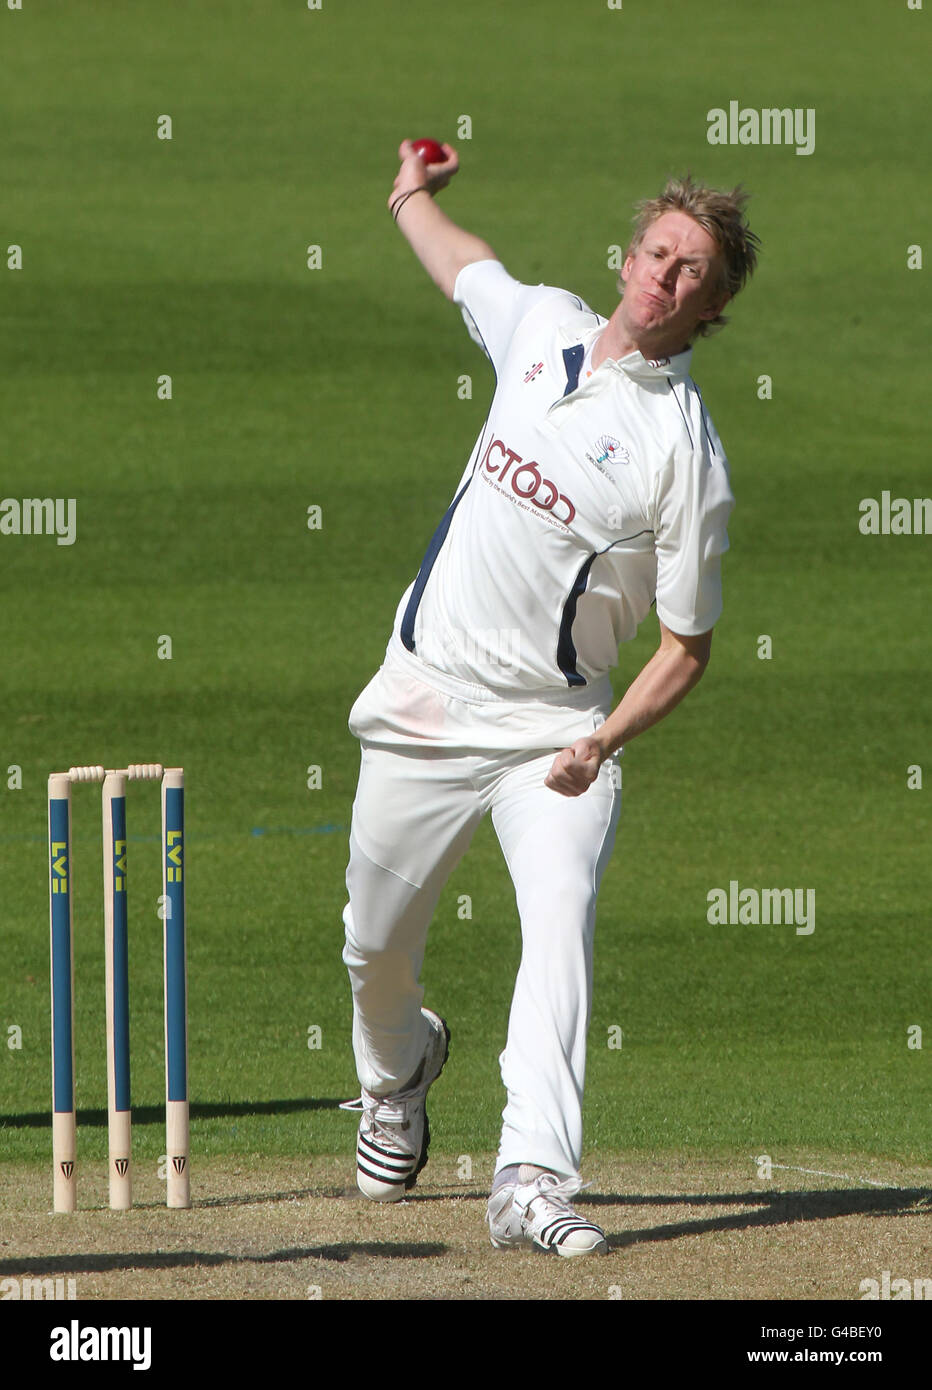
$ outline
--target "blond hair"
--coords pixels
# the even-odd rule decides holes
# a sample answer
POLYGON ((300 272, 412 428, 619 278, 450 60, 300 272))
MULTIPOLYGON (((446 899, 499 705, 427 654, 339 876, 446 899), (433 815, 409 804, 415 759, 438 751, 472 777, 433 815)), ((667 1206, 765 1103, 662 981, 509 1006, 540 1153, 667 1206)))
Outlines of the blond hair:
MULTIPOLYGON (((649 227, 666 212, 679 211, 691 217, 711 236, 722 253, 724 263, 718 291, 732 298, 739 292, 755 269, 761 241, 749 228, 744 210, 750 195, 739 185, 728 193, 695 182, 688 172, 683 177, 669 179, 663 191, 657 197, 639 202, 636 206, 632 239, 626 255, 633 255, 640 246, 649 227)), ((720 313, 714 319, 701 321, 695 331, 698 336, 705 336, 721 329, 729 320, 720 313)), ((619 293, 623 294, 624 284, 619 276, 619 293)))

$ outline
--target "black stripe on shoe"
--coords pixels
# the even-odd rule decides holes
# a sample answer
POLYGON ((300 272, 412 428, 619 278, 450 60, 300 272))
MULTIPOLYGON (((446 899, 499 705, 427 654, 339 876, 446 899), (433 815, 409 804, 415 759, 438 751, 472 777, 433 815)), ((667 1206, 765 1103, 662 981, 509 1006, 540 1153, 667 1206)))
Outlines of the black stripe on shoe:
POLYGON ((357 1152, 357 1166, 361 1167, 368 1165, 370 1169, 382 1171, 394 1176, 407 1177, 411 1172, 414 1162, 413 1158, 402 1160, 398 1155, 386 1160, 377 1154, 373 1154, 360 1148, 357 1152))
POLYGON ((390 1186, 405 1186, 408 1181, 408 1177, 405 1173, 397 1174, 386 1171, 377 1171, 366 1166, 363 1162, 357 1161, 357 1170, 366 1176, 380 1183, 390 1186))
POLYGON ((369 1161, 365 1156, 357 1156, 357 1170, 364 1173, 373 1178, 392 1183, 405 1183, 409 1179, 410 1171, 404 1168, 392 1168, 369 1161))
POLYGON ((541 1230, 538 1237, 541 1242, 547 1245, 562 1245, 569 1235, 579 1233, 592 1233, 604 1240, 604 1232, 593 1223, 588 1222, 578 1217, 562 1217, 554 1220, 541 1230))
POLYGON ((413 1153, 385 1148, 373 1143, 370 1139, 360 1136, 357 1146, 357 1156, 365 1156, 372 1162, 398 1166, 409 1169, 416 1160, 413 1153))

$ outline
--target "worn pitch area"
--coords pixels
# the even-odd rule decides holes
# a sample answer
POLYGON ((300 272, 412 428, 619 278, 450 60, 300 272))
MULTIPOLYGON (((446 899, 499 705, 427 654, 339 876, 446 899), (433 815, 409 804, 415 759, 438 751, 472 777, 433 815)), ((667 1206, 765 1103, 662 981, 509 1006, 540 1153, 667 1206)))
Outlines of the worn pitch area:
POLYGON ((769 1183, 745 1156, 710 1158, 622 1156, 587 1165, 588 1185, 576 1205, 606 1229, 610 1254, 571 1261, 530 1251, 499 1253, 490 1246, 485 1221, 487 1159, 475 1163, 484 1180, 462 1179, 452 1158, 433 1159, 407 1202, 389 1207, 370 1203, 356 1192, 351 1162, 344 1156, 306 1161, 218 1160, 197 1166, 190 1211, 167 1211, 160 1183, 137 1179, 137 1205, 130 1213, 109 1212, 103 1173, 83 1172, 76 1215, 52 1216, 48 1171, 7 1165, 0 1181, 0 1277, 7 1297, 11 1281, 61 1279, 77 1299, 461 1300, 510 1299, 736 1300, 859 1299, 861 1280, 929 1274, 932 1169, 850 1155, 785 1154, 769 1183))

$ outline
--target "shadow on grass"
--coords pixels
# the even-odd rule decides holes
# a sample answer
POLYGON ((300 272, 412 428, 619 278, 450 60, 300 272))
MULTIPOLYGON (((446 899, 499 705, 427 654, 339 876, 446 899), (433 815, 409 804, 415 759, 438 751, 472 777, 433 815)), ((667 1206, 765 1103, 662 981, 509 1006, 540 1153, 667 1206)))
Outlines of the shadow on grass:
MULTIPOLYGON (((858 1215, 877 1216, 931 1216, 932 1212, 932 1188, 849 1188, 812 1191, 758 1191, 739 1193, 629 1194, 582 1193, 573 1199, 575 1207, 754 1207, 758 1210, 696 1219, 687 1219, 627 1231, 608 1237, 609 1245, 619 1248, 644 1242, 661 1241, 713 1231, 733 1231, 858 1215)), ((452 1186, 437 1192, 412 1192, 407 1200, 418 1203, 438 1202, 447 1200, 487 1202, 488 1192, 468 1191, 452 1186)), ((595 1216, 601 1225, 605 1218, 595 1216)))
MULTIPOLYGON (((243 1116, 280 1115, 338 1108, 347 1097, 339 1098, 304 1098, 255 1101, 204 1103, 194 1102, 190 1104, 190 1119, 208 1119, 243 1116)), ((0 1113, 0 1127, 21 1128, 51 1128, 51 1111, 41 1111, 7 1115, 0 1113)), ((164 1124, 165 1116, 164 1104, 134 1106, 132 1112, 133 1125, 164 1124)), ((107 1127, 109 1113, 103 1108, 76 1110, 78 1126, 107 1127)))
POLYGON ((413 1243, 341 1242, 337 1244, 290 1248, 252 1255, 241 1255, 225 1252, 184 1251, 80 1253, 0 1260, 0 1276, 50 1278, 57 1276, 148 1269, 197 1268, 213 1268, 226 1266, 287 1264, 310 1259, 344 1263, 354 1256, 363 1255, 386 1259, 428 1259, 447 1254, 447 1246, 436 1243, 413 1243))
POLYGON ((638 1244, 670 1240, 713 1232, 730 1232, 833 1219, 848 1216, 929 1216, 932 1205, 932 1188, 859 1189, 854 1188, 811 1191, 657 1195, 585 1194, 576 1199, 577 1206, 734 1206, 753 1207, 757 1210, 697 1219, 688 1219, 606 1235, 611 1249, 621 1249, 638 1244))

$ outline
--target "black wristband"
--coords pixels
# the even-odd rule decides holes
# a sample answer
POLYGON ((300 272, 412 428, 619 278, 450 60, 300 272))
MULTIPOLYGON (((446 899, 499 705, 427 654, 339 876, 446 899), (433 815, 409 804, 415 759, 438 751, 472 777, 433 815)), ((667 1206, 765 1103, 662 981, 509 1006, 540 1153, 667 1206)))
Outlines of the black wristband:
POLYGON ((408 191, 400 195, 394 204, 390 205, 390 210, 396 223, 401 208, 408 199, 416 193, 422 191, 426 191, 430 192, 429 185, 422 185, 417 188, 408 191))

